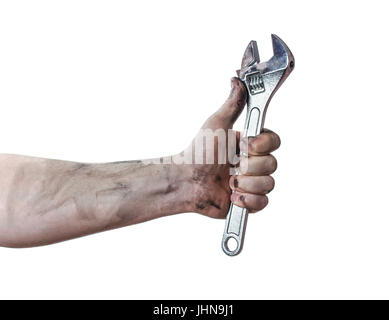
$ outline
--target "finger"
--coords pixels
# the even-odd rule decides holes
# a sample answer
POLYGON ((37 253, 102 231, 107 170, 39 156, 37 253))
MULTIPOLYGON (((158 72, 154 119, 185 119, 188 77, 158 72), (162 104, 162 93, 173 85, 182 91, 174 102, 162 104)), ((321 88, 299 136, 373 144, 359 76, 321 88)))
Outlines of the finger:
POLYGON ((242 111, 246 103, 247 96, 247 92, 243 82, 236 77, 231 78, 231 90, 229 96, 226 101, 219 110, 218 112, 221 117, 227 121, 233 124, 236 120, 242 111))
POLYGON ((274 156, 270 155, 264 156, 257 156, 243 157, 240 162, 239 168, 239 172, 244 175, 264 176, 269 175, 275 172, 277 168, 277 161, 274 156))
POLYGON ((278 149, 281 143, 280 137, 275 133, 269 130, 265 129, 265 131, 259 135, 255 137, 251 137, 242 139, 240 145, 241 150, 247 154, 252 155, 266 155, 278 149))
POLYGON ((266 207, 267 203, 268 205, 268 200, 267 196, 263 195, 257 195, 246 193, 235 192, 231 194, 231 202, 236 205, 240 207, 248 209, 249 212, 255 212, 261 210, 266 207))
POLYGON ((231 91, 229 96, 226 101, 219 110, 210 117, 202 127, 217 129, 221 127, 226 128, 232 128, 233 124, 239 116, 243 109, 246 103, 247 96, 247 92, 245 87, 242 81, 235 77, 231 78, 231 91))
POLYGON ((268 193, 273 190, 275 184, 274 179, 270 176, 250 176, 238 175, 234 175, 230 177, 229 185, 231 189, 238 192, 255 194, 260 195, 264 195, 268 193))

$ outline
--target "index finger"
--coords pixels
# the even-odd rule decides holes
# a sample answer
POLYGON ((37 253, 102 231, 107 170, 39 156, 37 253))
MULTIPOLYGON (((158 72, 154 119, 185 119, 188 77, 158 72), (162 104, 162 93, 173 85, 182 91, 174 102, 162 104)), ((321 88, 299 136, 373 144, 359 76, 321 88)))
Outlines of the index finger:
POLYGON ((264 128, 264 131, 259 135, 255 137, 250 137, 242 139, 240 146, 241 151, 247 154, 252 155, 266 155, 274 151, 279 148, 281 142, 280 138, 277 134, 270 130, 264 128))

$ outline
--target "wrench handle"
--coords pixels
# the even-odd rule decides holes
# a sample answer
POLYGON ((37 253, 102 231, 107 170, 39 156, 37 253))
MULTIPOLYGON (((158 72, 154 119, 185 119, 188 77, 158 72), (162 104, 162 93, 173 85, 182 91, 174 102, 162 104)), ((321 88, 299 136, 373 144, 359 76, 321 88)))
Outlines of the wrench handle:
MULTIPOLYGON (((231 204, 226 219, 225 228, 222 241, 222 248, 225 253, 230 256, 234 256, 240 253, 243 247, 248 215, 247 209, 239 207, 232 203, 231 204), (234 241, 235 246, 232 245, 234 241)), ((243 135, 245 137, 258 135, 263 130, 263 113, 257 106, 253 107, 251 98, 249 95, 248 108, 245 124, 245 127, 243 135)))

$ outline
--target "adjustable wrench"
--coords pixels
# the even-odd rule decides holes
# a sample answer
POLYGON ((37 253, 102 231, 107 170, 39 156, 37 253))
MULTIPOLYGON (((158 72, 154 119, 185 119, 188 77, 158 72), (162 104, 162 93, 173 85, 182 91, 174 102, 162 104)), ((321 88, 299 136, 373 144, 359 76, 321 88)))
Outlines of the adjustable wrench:
MULTIPOLYGON (((273 56, 270 60, 260 63, 257 45, 255 41, 251 41, 246 49, 242 60, 241 69, 237 71, 239 77, 245 85, 248 93, 247 111, 244 130, 243 137, 255 136, 261 133, 263 129, 265 117, 268 105, 272 97, 294 68, 294 58, 291 52, 285 43, 277 36, 272 34, 273 56)), ((248 213, 247 209, 239 207, 231 203, 227 216, 225 226, 222 242, 222 249, 228 255, 233 256, 239 254, 243 247, 243 243, 244 239, 248 213), (231 241, 235 243, 235 248, 231 248, 231 241)), ((246 156, 241 152, 241 155, 246 156)))

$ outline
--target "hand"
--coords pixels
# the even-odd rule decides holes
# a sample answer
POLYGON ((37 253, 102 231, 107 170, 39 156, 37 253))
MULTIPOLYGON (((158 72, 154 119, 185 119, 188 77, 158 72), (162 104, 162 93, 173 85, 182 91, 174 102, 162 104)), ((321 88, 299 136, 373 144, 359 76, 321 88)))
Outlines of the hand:
MULTIPOLYGON (((206 145, 200 158, 205 158, 209 155, 213 155, 215 162, 211 164, 195 164, 189 166, 193 189, 191 202, 193 203, 192 211, 197 212, 215 218, 225 218, 231 201, 238 206, 247 208, 250 213, 262 210, 268 203, 267 195, 274 187, 274 179, 270 176, 277 168, 277 161, 270 153, 280 147, 280 137, 268 129, 258 136, 242 139, 234 151, 239 155, 239 147, 250 156, 241 158, 239 169, 241 175, 230 175, 231 161, 220 163, 220 154, 217 148, 220 137, 214 137, 214 145, 206 145)), ((222 107, 207 120, 198 134, 185 152, 191 151, 195 153, 194 158, 198 157, 195 148, 196 141, 203 141, 204 130, 213 132, 217 130, 226 132, 231 128, 246 104, 247 92, 242 82, 237 78, 232 78, 231 83, 232 87, 230 95, 222 107)), ((235 132, 238 140, 240 136, 239 132, 235 132)), ((227 154, 226 148, 222 153, 227 154)))

